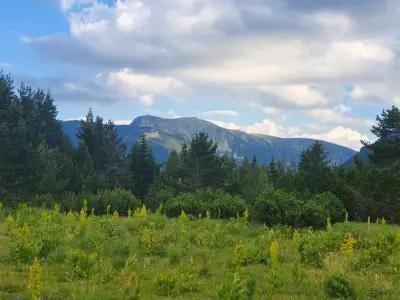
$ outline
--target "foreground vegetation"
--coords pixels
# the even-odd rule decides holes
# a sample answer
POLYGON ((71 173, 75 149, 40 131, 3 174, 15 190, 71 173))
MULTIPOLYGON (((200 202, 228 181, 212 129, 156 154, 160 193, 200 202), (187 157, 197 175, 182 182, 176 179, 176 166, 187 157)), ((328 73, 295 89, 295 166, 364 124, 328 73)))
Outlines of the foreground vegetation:
POLYGON ((154 299, 162 298, 191 299, 311 299, 338 298, 369 299, 397 299, 400 292, 400 227, 388 225, 383 218, 378 224, 345 222, 332 225, 328 218, 325 230, 300 229, 294 230, 285 226, 266 227, 250 223, 247 209, 241 216, 227 220, 214 220, 208 212, 193 218, 182 211, 178 218, 168 218, 162 214, 162 207, 155 213, 151 213, 143 206, 127 212, 127 217, 122 217, 108 207, 106 216, 96 216, 84 205, 80 212, 62 213, 57 205, 53 210, 31 208, 22 204, 19 209, 11 212, 2 208, 0 216, 0 299, 20 298, 25 299, 154 299))

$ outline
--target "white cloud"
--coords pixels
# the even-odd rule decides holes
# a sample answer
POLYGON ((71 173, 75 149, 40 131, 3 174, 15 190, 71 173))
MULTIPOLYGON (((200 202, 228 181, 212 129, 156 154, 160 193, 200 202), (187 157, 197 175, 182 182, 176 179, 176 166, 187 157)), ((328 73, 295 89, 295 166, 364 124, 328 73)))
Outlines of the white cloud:
POLYGON ((215 110, 213 111, 208 111, 203 113, 203 115, 208 116, 219 116, 234 117, 239 116, 239 113, 237 111, 231 110, 215 110))
POLYGON ((128 125, 132 123, 132 120, 115 120, 113 121, 115 125, 128 125))
POLYGON ((326 28, 337 32, 338 30, 343 32, 347 32, 351 30, 353 26, 352 21, 347 15, 335 12, 329 11, 321 11, 323 12, 318 12, 314 14, 311 18, 312 21, 316 23, 316 26, 321 26, 326 27, 326 28))
POLYGON ((364 127, 365 128, 369 128, 373 123, 373 121, 368 119, 362 119, 351 117, 344 113, 349 113, 350 107, 340 104, 336 105, 336 106, 328 108, 320 108, 308 110, 306 113, 316 119, 320 122, 324 124, 343 125, 364 127))
POLYGON ((301 107, 319 106, 323 105, 327 102, 327 98, 319 92, 311 87, 307 85, 302 84, 300 85, 290 85, 268 86, 264 86, 260 87, 261 90, 272 95, 277 97, 288 103, 301 107))
POLYGON ((338 144, 343 145, 358 151, 361 146, 360 140, 368 141, 369 140, 367 136, 362 134, 357 131, 350 128, 346 128, 341 126, 338 126, 326 132, 315 134, 306 135, 307 137, 317 139, 323 140, 338 144))
POLYGON ((153 105, 154 99, 156 96, 163 95, 168 95, 172 94, 181 88, 182 84, 180 81, 170 77, 155 76, 137 73, 130 69, 126 68, 125 69, 108 73, 106 78, 107 84, 110 88, 128 98, 128 100, 136 100, 141 104, 145 106, 149 106, 153 105))
POLYGON ((220 127, 222 127, 228 129, 235 130, 239 130, 241 129, 240 126, 232 122, 226 122, 215 120, 206 120, 220 127))
POLYGON ((314 128, 314 132, 304 132, 305 126, 301 129, 295 126, 285 127, 277 123, 267 119, 264 119, 263 121, 255 123, 245 128, 246 133, 268 135, 280 137, 293 138, 295 137, 300 138, 308 138, 322 140, 345 146, 346 146, 355 150, 359 150, 361 146, 360 140, 364 140, 369 141, 368 137, 353 129, 347 127, 339 126, 333 128, 326 131, 322 131, 318 130, 318 126, 309 126, 314 128))
POLYGON ((273 136, 282 137, 286 135, 286 131, 283 126, 277 124, 270 120, 266 119, 265 119, 260 122, 258 122, 246 127, 245 130, 247 133, 258 134, 269 135, 273 136))

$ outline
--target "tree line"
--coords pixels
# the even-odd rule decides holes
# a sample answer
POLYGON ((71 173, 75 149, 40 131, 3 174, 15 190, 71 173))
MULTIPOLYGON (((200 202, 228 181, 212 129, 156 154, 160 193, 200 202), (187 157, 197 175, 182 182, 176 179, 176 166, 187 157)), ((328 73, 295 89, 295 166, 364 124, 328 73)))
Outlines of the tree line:
POLYGON ((38 205, 60 202, 66 208, 79 208, 85 198, 102 214, 108 203, 120 208, 120 213, 125 213, 129 203, 137 205, 142 202, 150 209, 164 208, 167 215, 174 216, 183 211, 196 216, 208 213, 216 217, 234 217, 248 208, 254 219, 269 225, 279 223, 297 226, 322 226, 328 216, 334 221, 343 220, 347 211, 349 219, 365 220, 369 217, 386 219, 393 222, 400 222, 400 110, 394 106, 382 112, 371 131, 379 139, 374 143, 363 142, 368 152, 369 158, 366 162, 356 158, 350 167, 344 167, 331 164, 321 143, 317 141, 302 152, 298 165, 288 165, 274 159, 267 165, 260 164, 256 158, 244 158, 239 161, 229 153, 219 154, 217 144, 205 132, 198 132, 179 152, 172 151, 167 162, 160 166, 154 159, 148 140, 144 134, 129 150, 119 138, 112 120, 106 121, 89 110, 78 132, 79 145, 75 148, 63 132, 61 123, 57 119, 57 110, 51 93, 22 84, 15 89, 11 75, 0 73, 0 197, 7 204, 11 206, 23 201, 33 201, 38 205))

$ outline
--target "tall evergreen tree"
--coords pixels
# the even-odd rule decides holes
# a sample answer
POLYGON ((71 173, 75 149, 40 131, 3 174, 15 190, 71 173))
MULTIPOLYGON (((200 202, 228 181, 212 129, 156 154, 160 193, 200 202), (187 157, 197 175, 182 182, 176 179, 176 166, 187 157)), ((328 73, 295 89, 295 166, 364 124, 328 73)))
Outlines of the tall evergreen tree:
POLYGON ((154 180, 158 172, 158 167, 146 137, 143 134, 140 138, 133 146, 130 158, 130 164, 132 175, 132 189, 134 194, 143 199, 148 191, 150 186, 154 180))
POLYGON ((186 181, 189 186, 194 190, 196 190, 202 187, 214 186, 218 180, 219 176, 221 176, 220 171, 220 160, 217 154, 218 145, 204 132, 200 132, 192 138, 185 163, 186 181))
POLYGON ((311 146, 303 151, 300 156, 300 161, 298 167, 299 174, 298 187, 300 191, 313 193, 327 191, 330 185, 331 174, 328 161, 327 154, 324 149, 323 144, 319 141, 315 141, 311 146))
POLYGON ((372 126, 371 132, 379 138, 375 143, 371 143, 364 141, 361 142, 371 151, 369 157, 372 162, 377 164, 384 165, 393 165, 395 161, 400 159, 400 109, 393 105, 390 109, 383 110, 381 115, 376 117, 377 123, 376 125, 372 126))
POLYGON ((96 172, 104 175, 107 186, 111 187, 120 185, 125 186, 128 184, 128 167, 125 163, 124 157, 125 155, 125 148, 118 137, 115 126, 111 120, 105 123, 102 118, 98 116, 95 118, 93 113, 90 109, 85 118, 86 119, 81 121, 81 128, 78 137, 81 142, 85 144, 88 150, 96 172))

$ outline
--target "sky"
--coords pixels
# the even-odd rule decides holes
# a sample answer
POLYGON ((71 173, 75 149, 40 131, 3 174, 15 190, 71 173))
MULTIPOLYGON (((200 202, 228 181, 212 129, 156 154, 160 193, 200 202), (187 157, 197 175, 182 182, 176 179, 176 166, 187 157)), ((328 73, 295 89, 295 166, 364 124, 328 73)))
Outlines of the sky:
POLYGON ((400 105, 399 64, 400 0, 332 1, 294 0, 66 0, 0 0, 0 68, 14 76, 16 83, 23 82, 50 91, 55 99, 61 120, 81 119, 89 108, 106 119, 112 119, 117 124, 126 124, 138 116, 148 114, 171 118, 183 116, 203 118, 223 127, 254 133, 285 137, 307 137, 321 139, 344 145, 358 150, 361 145, 360 140, 375 140, 370 130, 377 114, 393 105, 400 105))

